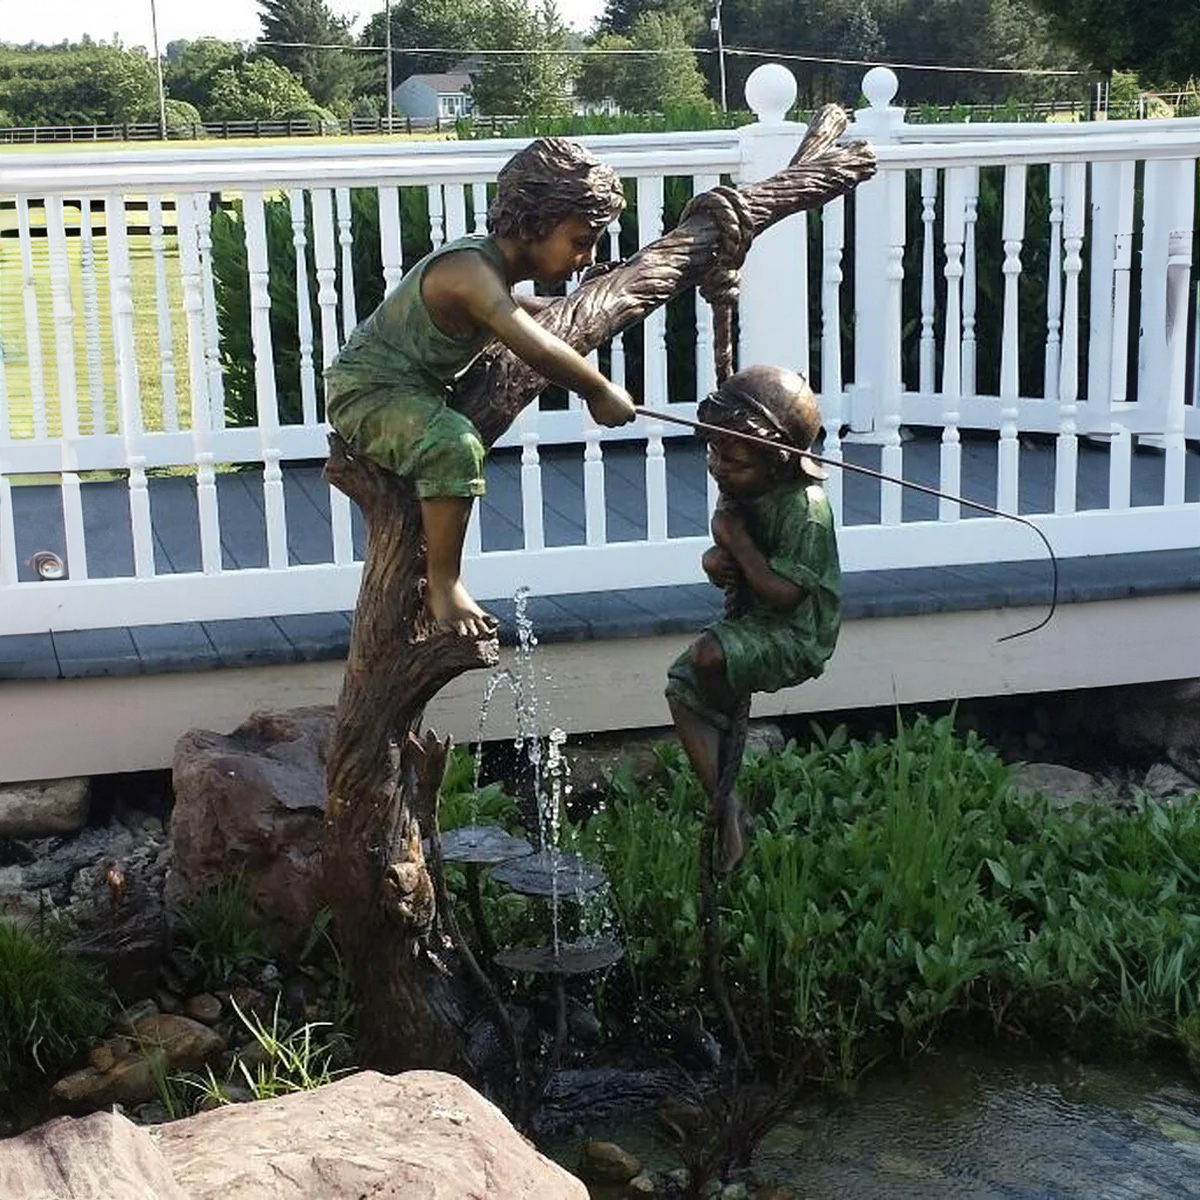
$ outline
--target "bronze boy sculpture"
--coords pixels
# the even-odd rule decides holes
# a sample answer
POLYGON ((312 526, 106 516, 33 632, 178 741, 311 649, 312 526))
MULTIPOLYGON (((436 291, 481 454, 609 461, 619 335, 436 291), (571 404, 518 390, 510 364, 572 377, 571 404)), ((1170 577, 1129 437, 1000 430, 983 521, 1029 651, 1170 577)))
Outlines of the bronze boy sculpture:
POLYGON ((472 600, 461 581, 461 552, 473 498, 483 494, 484 446, 475 425, 453 407, 453 385, 489 342, 496 338, 546 378, 582 395, 595 421, 612 427, 634 420, 634 405, 626 390, 611 383, 577 352, 530 317, 544 302, 528 296, 515 301, 510 288, 522 279, 559 284, 591 263, 597 239, 625 205, 616 173, 575 142, 544 137, 517 153, 499 173, 496 195, 487 215, 487 236, 467 236, 445 244, 418 262, 366 320, 354 330, 325 374, 328 420, 352 450, 415 482, 427 546, 427 604, 434 618, 463 636, 491 637, 496 622, 472 600))
MULTIPOLYGON (((775 691, 819 675, 834 649, 840 625, 840 570, 831 509, 819 483, 826 473, 808 457, 770 449, 729 436, 708 433, 708 467, 720 490, 712 525, 714 544, 703 556, 702 566, 709 579, 734 599, 723 618, 706 629, 668 671, 667 695, 678 736, 719 817, 717 870, 728 873, 744 854, 743 818, 728 781, 729 794, 722 795, 721 744, 753 691, 775 691)), ((767 439, 793 451, 809 449, 821 426, 818 405, 806 381, 793 371, 757 365, 733 375, 699 405, 698 417, 706 424, 767 439)))

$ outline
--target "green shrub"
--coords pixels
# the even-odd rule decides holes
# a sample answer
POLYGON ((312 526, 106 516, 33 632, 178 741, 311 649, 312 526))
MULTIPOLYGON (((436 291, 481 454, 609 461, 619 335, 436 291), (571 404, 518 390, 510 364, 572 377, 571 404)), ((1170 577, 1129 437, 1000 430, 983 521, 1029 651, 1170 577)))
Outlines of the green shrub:
POLYGON ((201 969, 206 987, 215 987, 226 983, 234 973, 248 971, 265 958, 242 874, 234 874, 223 879, 208 891, 180 907, 175 922, 182 949, 201 969))
POLYGON ((109 1017, 107 992, 93 968, 63 951, 56 935, 20 928, 8 920, 0 920, 0 1093, 11 1091, 40 1074, 48 1074, 67 1062, 91 1038, 103 1032, 109 1017))
MULTIPOLYGON (((853 740, 842 730, 746 763, 739 789, 758 822, 745 861, 721 888, 722 929, 727 967, 740 1016, 758 1045, 785 1052, 804 1047, 834 1075, 851 1076, 881 1050, 917 1051, 948 1021, 979 1016, 995 1028, 1146 1042, 1195 1031, 1200 999, 1200 807, 1165 808, 1147 799, 1133 815, 1088 807, 1066 814, 1012 793, 1004 763, 972 734, 955 734, 950 718, 918 719, 889 739, 853 740)), ((679 755, 672 763, 667 783, 643 793, 619 775, 607 805, 578 833, 580 849, 606 866, 639 1003, 685 1007, 702 997, 696 876, 697 842, 704 803, 697 783, 679 755)))

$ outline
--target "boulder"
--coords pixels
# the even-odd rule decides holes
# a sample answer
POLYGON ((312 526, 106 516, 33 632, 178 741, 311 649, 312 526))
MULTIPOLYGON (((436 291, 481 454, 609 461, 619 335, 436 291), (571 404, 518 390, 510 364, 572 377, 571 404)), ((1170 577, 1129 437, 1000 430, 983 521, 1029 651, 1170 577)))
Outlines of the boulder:
POLYGON ((186 1017, 155 1013, 138 1021, 134 1027, 136 1047, 133 1053, 120 1056, 111 1045, 109 1055, 93 1053, 91 1064, 60 1079, 52 1089, 53 1097, 74 1110, 91 1110, 116 1103, 137 1104, 151 1099, 156 1093, 155 1074, 195 1070, 226 1048, 224 1040, 211 1029, 186 1017), (153 1066, 152 1057, 161 1055, 161 1064, 153 1066))
POLYGON ((636 1157, 614 1142, 597 1140, 587 1140, 582 1144, 578 1169, 581 1178, 592 1183, 618 1186, 627 1184, 641 1173, 641 1164, 636 1157))
POLYGON ((86 778, 67 778, 5 785, 0 786, 0 838, 37 838, 51 835, 76 833, 85 825, 89 809, 90 781, 86 778))
POLYGON ((4 1143, 0 1158, 0 1195, 10 1200, 108 1200, 119 1197, 136 1197, 140 1200, 192 1200, 175 1180, 168 1165, 145 1130, 114 1112, 99 1112, 80 1119, 61 1117, 4 1143))
POLYGON ((174 907, 205 894, 229 875, 241 871, 248 897, 262 923, 265 943, 270 949, 284 949, 306 933, 322 900, 321 851, 326 800, 325 757, 333 726, 333 708, 313 707, 285 711, 256 713, 230 735, 192 729, 176 743, 173 765, 174 806, 169 838, 173 859, 166 890, 168 906, 174 907))
POLYGON ((152 1139, 190 1200, 336 1200, 350 1196, 446 1200, 588 1200, 585 1185, 545 1157, 517 1133, 500 1111, 457 1077, 432 1071, 414 1071, 391 1077, 367 1070, 317 1089, 252 1104, 230 1106, 153 1128, 152 1139))
POLYGON ((1069 808, 1072 804, 1092 802, 1099 784, 1093 775, 1054 763, 1024 763, 1014 768, 1011 778, 1018 795, 1030 796, 1036 793, 1043 793, 1055 808, 1069 808))

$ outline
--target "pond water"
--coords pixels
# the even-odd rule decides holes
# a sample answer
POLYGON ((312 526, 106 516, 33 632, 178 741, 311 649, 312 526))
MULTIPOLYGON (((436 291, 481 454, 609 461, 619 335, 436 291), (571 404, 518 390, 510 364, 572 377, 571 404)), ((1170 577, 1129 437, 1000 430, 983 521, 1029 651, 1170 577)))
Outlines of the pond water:
MULTIPOLYGON (((1200 1196, 1200 1089, 1182 1066, 1132 1060, 1110 1065, 1088 1065, 1020 1056, 1003 1049, 987 1052, 971 1049, 928 1054, 908 1067, 876 1071, 852 1096, 813 1098, 766 1138, 752 1163, 762 1184, 786 1185, 802 1200, 1166 1200, 1200 1196)), ((652 1120, 587 1130, 589 1136, 611 1138, 639 1156, 647 1168, 669 1169, 678 1165, 666 1144, 649 1133, 652 1120)), ((578 1159, 578 1142, 553 1148, 554 1157, 570 1168, 578 1159)))

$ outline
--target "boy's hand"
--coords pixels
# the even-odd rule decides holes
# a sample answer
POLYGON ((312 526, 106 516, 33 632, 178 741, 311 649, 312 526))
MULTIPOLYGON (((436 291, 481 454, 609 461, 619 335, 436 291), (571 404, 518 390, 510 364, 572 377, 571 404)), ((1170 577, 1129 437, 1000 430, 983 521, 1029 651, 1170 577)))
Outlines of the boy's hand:
POLYGON ((591 416, 599 424, 610 427, 615 427, 629 423, 636 419, 637 413, 633 400, 625 389, 605 380, 605 386, 585 398, 591 416))
POLYGON ((740 515, 732 507, 722 507, 714 513, 711 525, 712 536, 720 549, 733 555, 736 551, 736 546, 746 538, 746 526, 740 515))
POLYGON ((707 550, 702 557, 701 564, 708 578, 715 586, 724 588, 741 582, 741 574, 735 559, 724 550, 714 545, 707 550))

